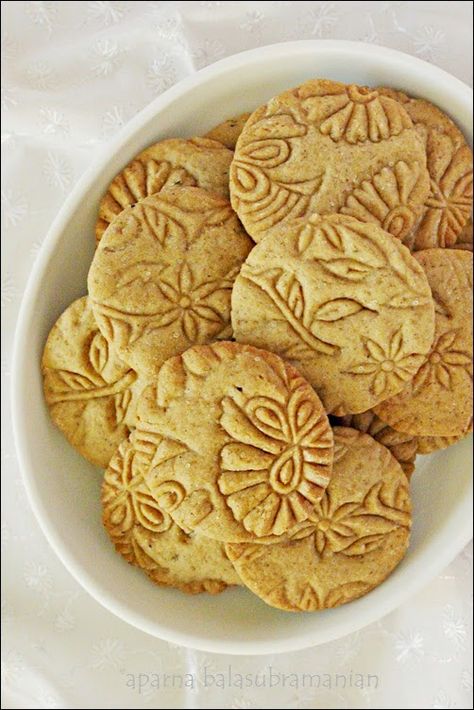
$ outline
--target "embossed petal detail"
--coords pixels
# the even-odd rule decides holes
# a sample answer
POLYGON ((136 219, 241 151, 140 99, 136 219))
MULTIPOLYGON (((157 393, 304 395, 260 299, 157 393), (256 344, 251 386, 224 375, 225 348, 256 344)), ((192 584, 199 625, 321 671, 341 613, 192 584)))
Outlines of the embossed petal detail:
POLYGON ((222 448, 220 455, 221 472, 218 479, 218 485, 236 519, 242 522, 245 528, 259 537, 270 534, 281 535, 298 523, 306 519, 329 481, 328 466, 332 457, 332 444, 325 420, 305 395, 306 386, 303 380, 297 379, 292 383, 290 395, 285 405, 269 397, 252 397, 241 405, 229 397, 223 399, 221 423, 226 432, 233 440, 222 448))
POLYGON ((425 168, 417 163, 409 164, 404 161, 399 161, 394 167, 386 166, 370 180, 364 180, 348 197, 340 212, 365 222, 374 222, 393 235, 403 241, 412 231, 422 216, 422 205, 429 193, 430 188, 429 175, 425 168))
POLYGON ((402 382, 410 380, 423 362, 424 356, 416 353, 406 352, 402 327, 392 335, 388 348, 371 339, 367 339, 364 344, 367 355, 367 360, 357 364, 345 372, 350 374, 371 376, 370 387, 375 396, 379 396, 392 387, 397 380, 402 382))
POLYGON ((414 379, 414 392, 419 391, 423 386, 436 383, 443 388, 449 390, 452 386, 452 370, 461 368, 465 370, 466 374, 470 377, 471 358, 469 354, 457 348, 456 343, 458 332, 454 330, 443 334, 436 340, 432 350, 426 361, 419 369, 414 379))
POLYGON ((315 93, 302 100, 302 104, 307 112, 309 120, 319 126, 319 130, 336 142, 343 140, 349 143, 354 144, 367 141, 376 142, 389 139, 391 136, 400 134, 404 129, 412 127, 412 123, 404 108, 397 102, 379 94, 376 90, 354 85, 347 86, 330 82, 319 82, 314 89, 315 93))

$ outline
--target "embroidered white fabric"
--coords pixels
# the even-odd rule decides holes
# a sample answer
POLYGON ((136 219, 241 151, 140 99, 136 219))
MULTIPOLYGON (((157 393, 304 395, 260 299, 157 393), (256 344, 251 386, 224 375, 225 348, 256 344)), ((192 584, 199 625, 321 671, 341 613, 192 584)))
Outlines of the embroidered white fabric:
POLYGON ((5 708, 218 707, 373 708, 467 708, 472 703, 471 638, 471 605, 472 547, 468 548, 436 579, 392 614, 356 634, 314 649, 286 655, 248 658, 201 654, 153 639, 118 620, 82 591, 51 551, 32 514, 21 483, 11 432, 8 398, 13 333, 22 292, 48 227, 69 191, 98 149, 153 97, 198 68, 244 49, 286 40, 323 37, 369 41, 397 48, 435 63, 470 84, 472 77, 472 4, 468 2, 6 2, 2 3, 2 144, 4 183, 2 192, 3 248, 1 295, 4 336, 2 341, 3 501, 2 545, 6 570, 2 606, 4 649, 2 668, 5 708), (305 687, 301 680, 304 673, 320 674, 320 687, 305 687))

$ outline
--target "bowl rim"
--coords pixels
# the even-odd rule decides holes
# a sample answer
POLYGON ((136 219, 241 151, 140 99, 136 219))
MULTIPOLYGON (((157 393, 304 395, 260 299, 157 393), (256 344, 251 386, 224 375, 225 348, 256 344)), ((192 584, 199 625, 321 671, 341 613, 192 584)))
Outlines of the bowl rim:
POLYGON ((78 206, 83 196, 93 185, 108 156, 113 155, 154 116, 198 84, 214 79, 236 69, 268 61, 269 57, 288 59, 307 52, 334 54, 351 52, 351 56, 368 55, 376 59, 388 59, 398 63, 402 77, 404 67, 416 68, 425 75, 426 81, 443 82, 449 81, 451 94, 463 103, 472 105, 472 89, 460 80, 436 66, 400 51, 378 45, 342 40, 301 40, 268 45, 234 54, 188 76, 153 100, 127 123, 112 140, 108 141, 98 155, 80 177, 51 224, 28 280, 21 302, 14 339, 11 399, 13 432, 20 470, 29 502, 42 531, 50 545, 63 564, 81 586, 105 608, 124 621, 146 633, 173 643, 204 651, 234 654, 273 654, 299 650, 330 641, 355 631, 381 618, 397 607, 418 591, 456 556, 472 537, 472 508, 469 501, 462 501, 461 506, 465 523, 458 527, 451 526, 452 533, 438 556, 433 556, 414 582, 396 595, 377 601, 376 610, 355 615, 352 623, 336 622, 315 639, 309 634, 286 639, 277 650, 272 642, 260 641, 209 640, 193 634, 192 629, 185 634, 154 623, 152 629, 147 621, 123 604, 102 591, 100 585, 73 557, 56 532, 49 518, 47 507, 41 503, 34 471, 27 454, 28 437, 23 422, 26 402, 21 393, 22 375, 27 355, 28 321, 41 287, 42 277, 60 236, 67 227, 71 215, 78 206))

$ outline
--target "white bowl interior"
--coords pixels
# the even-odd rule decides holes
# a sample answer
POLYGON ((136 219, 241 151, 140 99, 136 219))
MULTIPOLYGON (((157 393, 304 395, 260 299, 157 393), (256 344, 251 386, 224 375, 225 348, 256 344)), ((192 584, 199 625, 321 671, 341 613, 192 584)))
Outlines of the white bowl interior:
POLYGON ((101 526, 99 496, 101 473, 77 455, 50 421, 43 398, 39 363, 46 335, 61 311, 75 298, 86 293, 86 278, 94 248, 93 228, 99 200, 114 174, 143 147, 161 138, 202 133, 221 120, 252 108, 280 91, 316 76, 372 85, 389 85, 431 99, 453 116, 466 134, 472 137, 469 89, 437 68, 394 51, 349 42, 310 42, 277 45, 235 56, 188 79, 159 98, 129 124, 97 164, 81 180, 63 208, 46 241, 25 295, 17 333, 14 381, 14 422, 19 456, 32 505, 49 540, 69 570, 107 608, 142 630, 174 642, 206 650, 233 653, 276 653, 314 645, 351 632, 390 611, 451 560, 469 539, 472 498, 470 440, 421 460, 413 481, 415 520, 411 547, 403 563, 383 585, 364 598, 345 606, 315 614, 294 614, 276 611, 245 590, 234 588, 217 597, 202 595, 192 597, 155 586, 115 554, 101 526))

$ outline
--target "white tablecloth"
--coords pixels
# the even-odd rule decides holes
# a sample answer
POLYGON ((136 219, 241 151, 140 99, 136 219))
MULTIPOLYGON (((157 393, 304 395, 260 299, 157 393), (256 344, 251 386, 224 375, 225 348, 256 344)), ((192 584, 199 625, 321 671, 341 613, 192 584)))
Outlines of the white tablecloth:
POLYGON ((329 708, 466 708, 472 701, 471 547, 467 549, 419 594, 378 623, 341 640, 303 652, 269 657, 243 658, 205 655, 153 639, 115 618, 81 590, 49 548, 31 512, 20 477, 11 433, 8 398, 13 332, 23 289, 50 223, 79 176, 104 143, 156 95, 196 69, 241 50, 280 41, 318 37, 363 40, 395 47, 437 64, 467 82, 472 82, 471 45, 472 4, 468 2, 2 2, 2 72, 2 142, 4 181, 2 192, 3 246, 1 302, 5 336, 2 341, 3 421, 2 471, 4 590, 2 605, 4 708, 143 708, 147 707, 232 708, 274 707, 329 708), (285 686, 268 687, 271 668, 274 673, 320 673, 321 688, 285 686), (228 684, 228 665, 236 679, 238 673, 257 675, 248 689, 228 684), (379 687, 357 687, 356 674, 376 674, 379 687), (226 674, 226 688, 216 687, 220 673, 226 674), (346 675, 346 687, 336 681, 335 673, 346 675))

